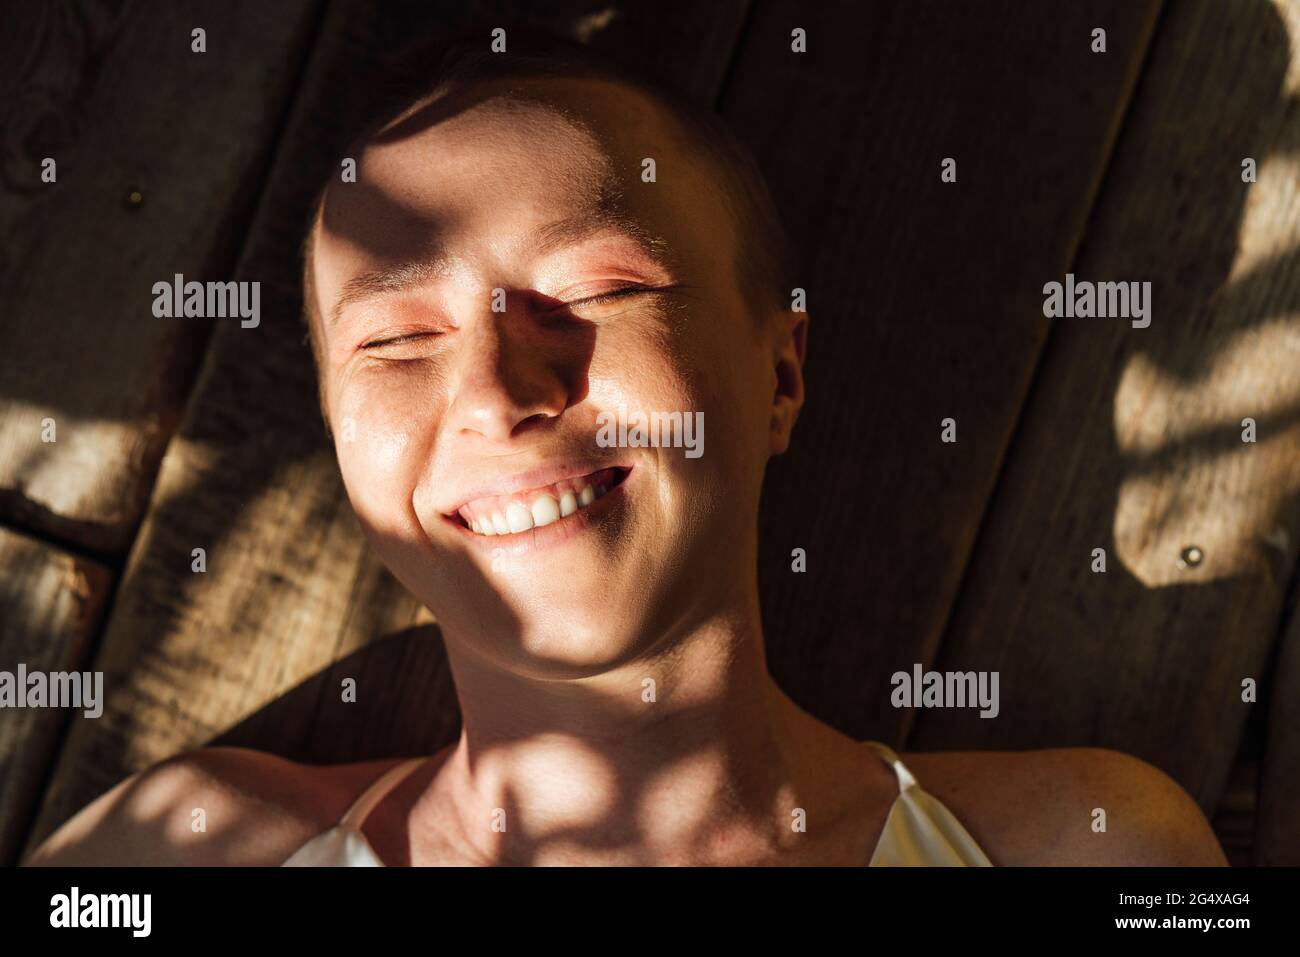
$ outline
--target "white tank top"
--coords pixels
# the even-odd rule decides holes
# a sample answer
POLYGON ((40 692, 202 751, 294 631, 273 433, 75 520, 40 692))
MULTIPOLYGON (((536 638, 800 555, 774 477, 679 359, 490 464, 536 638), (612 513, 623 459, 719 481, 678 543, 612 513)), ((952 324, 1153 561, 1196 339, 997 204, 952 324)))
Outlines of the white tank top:
MULTIPOLYGON (((923 790, 895 752, 879 742, 865 741, 894 769, 899 785, 899 792, 892 805, 868 866, 993 866, 979 846, 952 813, 936 798, 923 790)), ((427 758, 413 758, 398 764, 386 772, 359 797, 337 825, 310 840, 280 866, 325 866, 370 867, 385 866, 375 853, 361 830, 364 820, 379 802, 427 758)))

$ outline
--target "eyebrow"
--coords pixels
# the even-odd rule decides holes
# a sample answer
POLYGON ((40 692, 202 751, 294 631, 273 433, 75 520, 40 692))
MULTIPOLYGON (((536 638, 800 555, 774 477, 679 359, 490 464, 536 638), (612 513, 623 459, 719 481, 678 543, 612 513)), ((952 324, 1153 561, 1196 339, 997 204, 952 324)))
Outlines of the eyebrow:
MULTIPOLYGON (((601 232, 616 233, 632 242, 656 266, 668 270, 667 244, 662 238, 654 235, 640 223, 620 213, 602 208, 597 208, 545 225, 534 232, 525 245, 537 257, 548 255, 563 247, 575 245, 601 232)), ((346 281, 339 297, 330 314, 330 324, 336 323, 344 308, 357 302, 426 285, 444 272, 449 258, 444 251, 435 249, 428 255, 363 273, 346 281)))

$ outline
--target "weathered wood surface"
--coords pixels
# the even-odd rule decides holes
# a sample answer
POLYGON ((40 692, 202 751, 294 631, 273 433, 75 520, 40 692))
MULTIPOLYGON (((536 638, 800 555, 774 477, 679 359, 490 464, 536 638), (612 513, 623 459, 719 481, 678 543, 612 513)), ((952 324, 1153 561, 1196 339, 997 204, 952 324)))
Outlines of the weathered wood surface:
POLYGON ((1294 595, 1289 624, 1281 645, 1276 672, 1271 683, 1269 701, 1257 707, 1269 707, 1264 759, 1261 764, 1259 793, 1254 840, 1254 863, 1264 865, 1300 866, 1300 611, 1294 601, 1299 595, 1294 595))
POLYGON ((1231 866, 1248 866, 1254 863, 1254 853, 1256 849, 1256 815, 1259 790, 1259 764, 1257 760, 1247 760, 1234 764, 1211 821, 1215 833, 1231 866))
POLYGON ((758 151, 802 254, 810 317, 807 402, 789 455, 773 464, 765 491, 760 579, 772 670, 797 701, 849 733, 899 743, 907 716, 890 706, 890 673, 932 659, 1048 329, 1041 320, 1041 284, 1071 263, 1144 54, 1158 4, 1122 1, 1081 3, 761 5, 752 21, 722 111, 758 151), (951 415, 959 421, 958 445, 940 444, 940 421, 951 415), (789 53, 792 26, 808 30, 808 53, 789 53), (1108 53, 1090 53, 1091 29, 1108 28, 1108 53), (791 573, 791 549, 807 549, 807 573, 791 573), (944 157, 957 159, 957 183, 939 181, 944 157))
MULTIPOLYGON (((1053 326, 1050 342, 983 528, 937 666, 944 670, 1000 670, 1002 716, 986 721, 970 711, 920 711, 910 742, 916 748, 1010 748, 1078 744, 1114 747, 1148 759, 1178 779, 1210 812, 1224 787, 1249 710, 1268 705, 1242 703, 1242 680, 1263 679, 1300 537, 1300 210, 1296 159, 1298 59, 1290 52, 1300 34, 1300 3, 1183 1, 1168 6, 1075 272, 1081 280, 1151 280, 1154 311, 1149 329, 1135 329, 1122 319, 1034 319, 1053 326), (1091 550, 1107 549, 1107 573, 1091 573, 1091 550), (1244 157, 1258 160, 1258 183, 1242 183, 1244 157), (1242 443, 1243 417, 1258 421, 1258 442, 1242 443), (1179 563, 1186 546, 1202 549, 1200 564, 1179 563)), ((1294 711, 1276 702, 1268 735, 1296 747, 1294 711)), ((1293 789, 1296 779, 1279 756, 1278 775, 1293 789)))
MULTIPOLYGON (((111 584, 111 574, 99 565, 8 530, 0 529, 0 609, 0 669, 16 676, 20 664, 26 665, 27 673, 77 671, 84 669, 111 584)), ((67 723, 92 724, 99 719, 86 718, 84 710, 6 707, 0 713, 0 867, 14 863, 67 723)))
POLYGON ((154 318, 152 285, 177 273, 203 281, 227 278, 252 211, 317 13, 315 0, 269 4, 247 0, 195 3, 103 3, 16 4, 6 11, 0 44, 0 155, 4 171, 0 188, 0 398, 0 520, 94 550, 125 552, 142 516, 164 448, 177 423, 214 320, 154 318), (207 53, 191 52, 191 29, 206 29, 207 53), (56 160, 54 184, 40 181, 45 157, 56 160), (54 419, 57 443, 42 441, 42 421, 54 419), (126 199, 133 190, 143 198, 136 207, 126 199))
MULTIPOLYGON (((125 775, 175 752, 220 739, 320 763, 429 751, 451 738, 459 721, 443 651, 430 617, 369 554, 348 503, 317 411, 314 375, 300 317, 299 250, 310 200, 336 161, 348 112, 364 94, 366 70, 414 37, 438 34, 453 38, 470 29, 522 22, 511 14, 530 5, 504 2, 446 8, 412 0, 371 15, 367 4, 335 3, 330 8, 237 275, 262 282, 263 322, 257 330, 227 326, 217 330, 185 420, 164 459, 152 508, 129 567, 98 659, 113 688, 104 719, 69 736, 31 843, 125 775), (358 679, 358 702, 344 705, 339 687, 344 676, 358 679), (191 574, 191 551, 206 548, 207 573, 191 574)), ((614 49, 665 50, 661 63, 708 103, 712 100, 743 22, 745 5, 680 3, 629 6, 590 41, 614 49)), ((548 6, 547 21, 555 30, 578 22, 600 5, 574 3, 548 6)))

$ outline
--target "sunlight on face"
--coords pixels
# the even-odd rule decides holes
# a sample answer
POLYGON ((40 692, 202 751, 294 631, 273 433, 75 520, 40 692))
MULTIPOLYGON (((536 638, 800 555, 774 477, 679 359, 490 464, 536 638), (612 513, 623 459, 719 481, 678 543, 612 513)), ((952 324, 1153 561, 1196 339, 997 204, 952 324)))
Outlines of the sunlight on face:
POLYGON ((683 148, 670 119, 649 99, 618 84, 547 79, 511 89, 487 83, 456 101, 434 101, 377 133, 358 156, 359 182, 331 184, 313 246, 325 399, 348 496, 376 549, 401 581, 435 612, 447 637, 521 673, 555 676, 597 673, 638 653, 684 618, 706 615, 727 589, 752 589, 758 499, 769 440, 774 374, 759 322, 747 312, 733 272, 734 228, 708 170, 683 148), (620 409, 704 414, 706 454, 689 459, 680 447, 603 447, 596 442, 601 414, 620 409), (656 160, 657 182, 641 180, 646 157, 656 160))

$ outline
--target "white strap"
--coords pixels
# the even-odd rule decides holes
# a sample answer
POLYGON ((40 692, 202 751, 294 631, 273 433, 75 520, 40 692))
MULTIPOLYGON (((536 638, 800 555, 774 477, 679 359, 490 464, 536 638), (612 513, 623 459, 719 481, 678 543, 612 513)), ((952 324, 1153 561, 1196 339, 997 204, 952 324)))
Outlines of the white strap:
POLYGON ((880 742, 874 741, 864 742, 878 753, 892 767, 898 780, 900 794, 906 793, 910 789, 917 785, 917 781, 903 763, 897 754, 887 746, 880 742))

